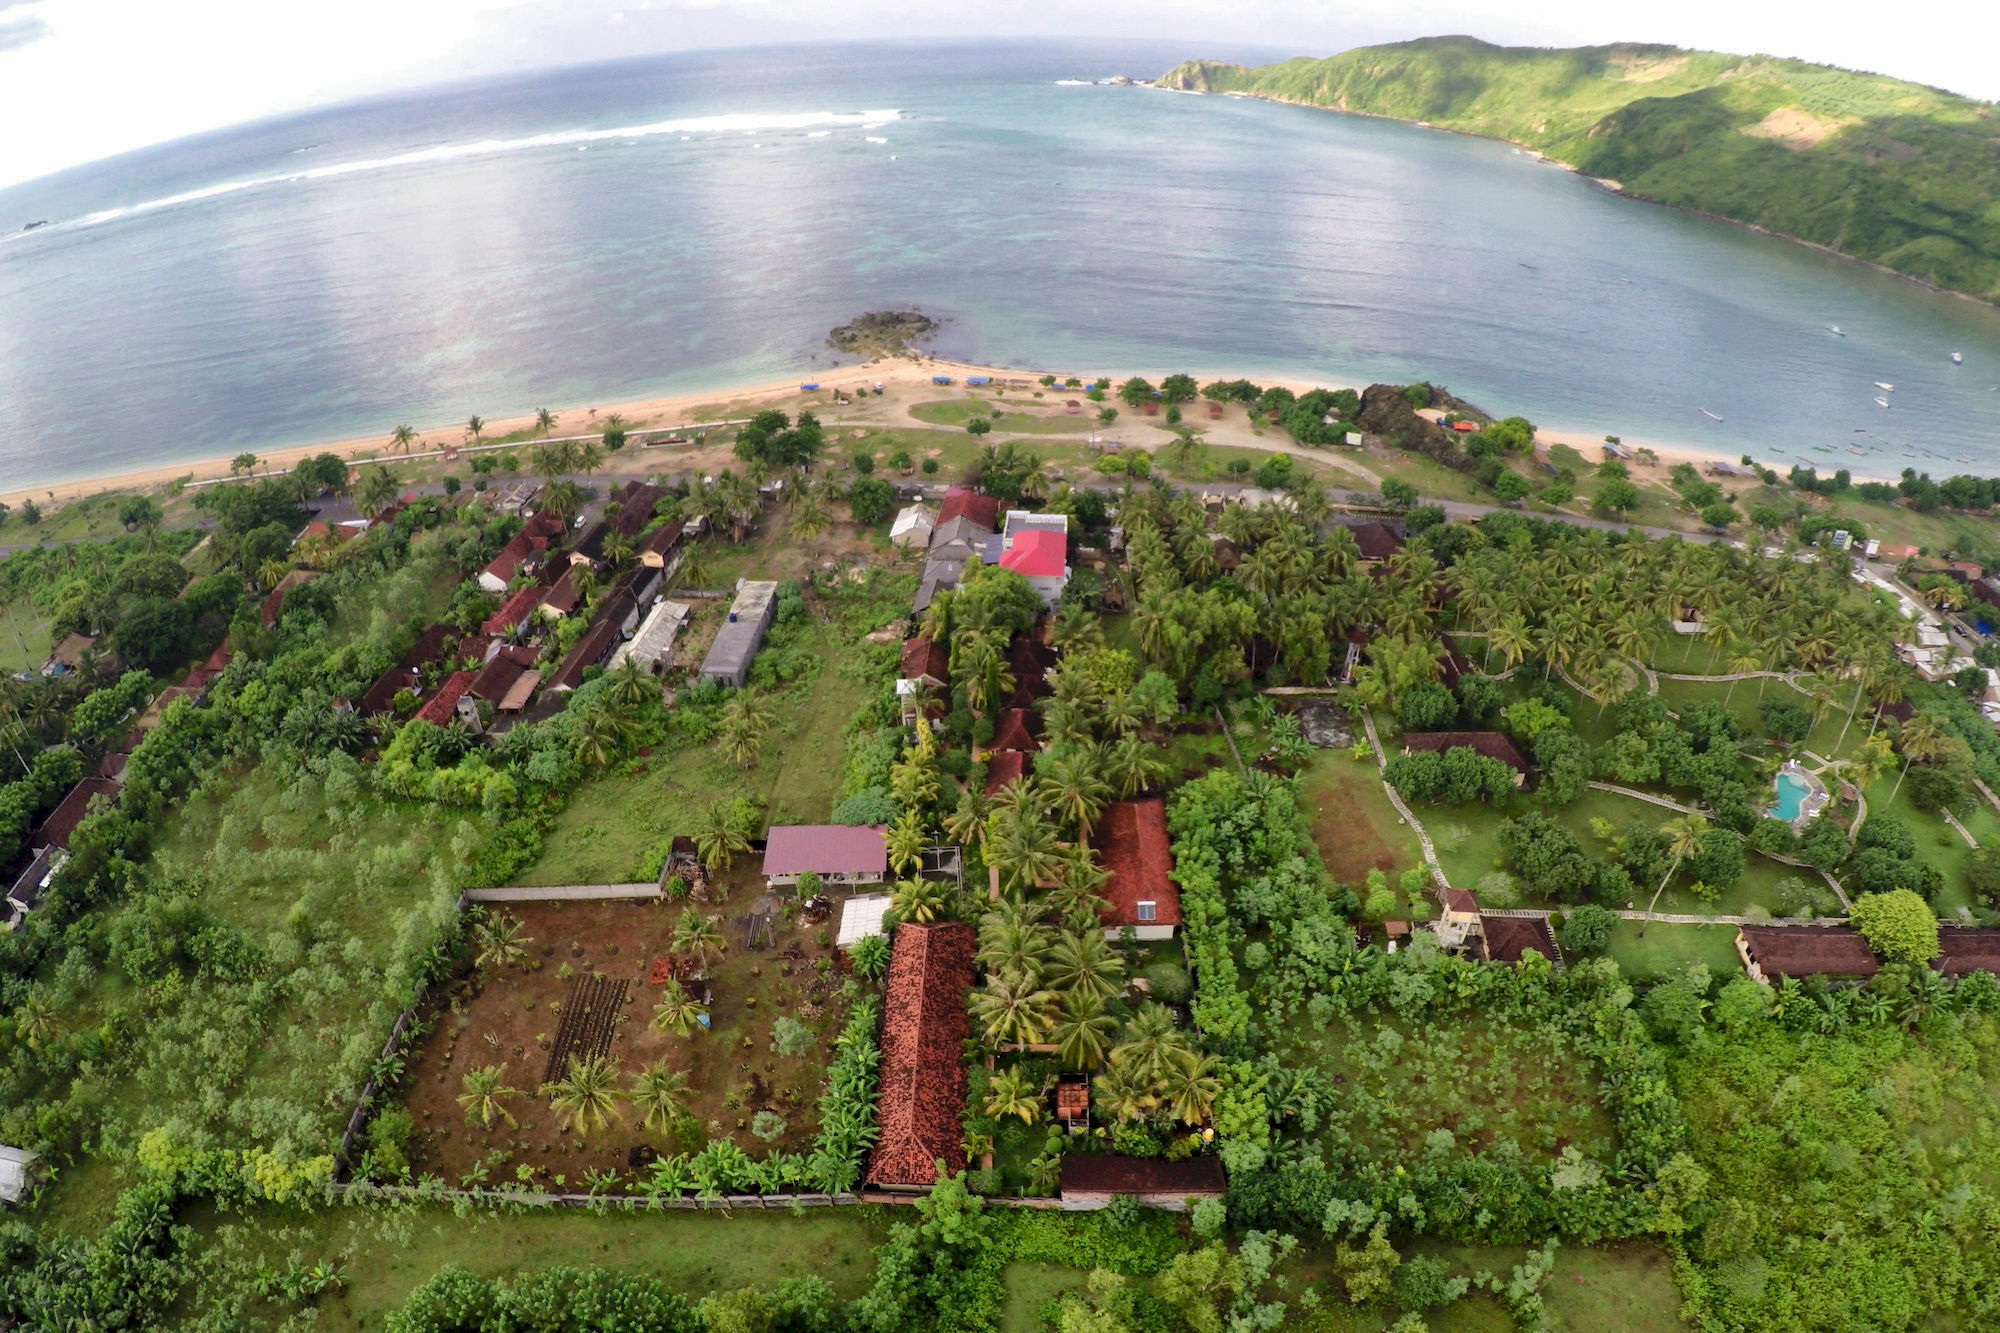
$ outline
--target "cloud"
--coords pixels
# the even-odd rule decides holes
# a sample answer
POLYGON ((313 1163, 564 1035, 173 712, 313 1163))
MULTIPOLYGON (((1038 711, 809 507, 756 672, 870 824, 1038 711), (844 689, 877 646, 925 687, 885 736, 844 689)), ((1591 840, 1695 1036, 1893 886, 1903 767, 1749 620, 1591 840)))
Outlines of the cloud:
MULTIPOLYGON (((26 47, 51 35, 51 30, 48 24, 38 17, 30 15, 14 21, 0 23, 0 54, 26 47)), ((0 0, 1 13, 17 0, 0 0)))

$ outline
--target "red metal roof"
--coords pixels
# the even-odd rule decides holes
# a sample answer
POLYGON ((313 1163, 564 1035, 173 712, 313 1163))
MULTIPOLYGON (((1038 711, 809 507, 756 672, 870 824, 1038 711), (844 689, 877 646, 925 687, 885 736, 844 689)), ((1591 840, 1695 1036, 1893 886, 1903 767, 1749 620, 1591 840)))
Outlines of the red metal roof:
POLYGON ((935 1184, 939 1160, 948 1174, 965 1169, 960 1118, 968 1087, 962 1046, 971 1031, 965 1002, 974 980, 974 931, 966 923, 899 924, 893 937, 881 1042, 882 1062, 878 1102, 879 1137, 865 1176, 877 1185, 919 1187, 935 1184))
POLYGON ((1030 529, 1016 534, 1009 549, 1000 556, 1000 566, 1026 577, 1061 577, 1066 570, 1067 535, 1042 529, 1030 529))
POLYGON ((434 694, 424 702, 415 715, 415 719, 443 727, 449 724, 459 699, 464 696, 478 673, 470 671, 460 671, 451 674, 434 694))
POLYGON ((998 527, 999 503, 995 497, 985 495, 961 486, 948 487, 937 521, 939 528, 954 518, 965 517, 991 531, 998 527))
POLYGON ((1106 927, 1182 924, 1178 890, 1170 878, 1172 860, 1163 798, 1154 797, 1116 802, 1108 806, 1090 838, 1108 875, 1103 894, 1110 907, 1099 915, 1106 927), (1154 903, 1153 919, 1142 921, 1137 907, 1142 900, 1154 903))
POLYGON ((773 826, 768 833, 762 872, 765 877, 798 875, 808 872, 820 874, 887 874, 887 855, 884 826, 811 825, 807 826, 773 826))

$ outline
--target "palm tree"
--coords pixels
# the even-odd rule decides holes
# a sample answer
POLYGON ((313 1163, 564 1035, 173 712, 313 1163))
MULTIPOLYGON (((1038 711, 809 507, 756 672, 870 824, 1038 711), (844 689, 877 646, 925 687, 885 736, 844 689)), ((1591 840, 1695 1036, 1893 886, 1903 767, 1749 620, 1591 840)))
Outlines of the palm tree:
POLYGON ((693 998, 678 979, 670 978, 663 989, 661 1000, 656 1004, 650 1024, 652 1029, 662 1033, 673 1032, 685 1038, 691 1035, 693 1031, 709 1013, 708 1006, 693 998))
POLYGON ((923 853, 930 841, 915 810, 907 809, 884 833, 890 867, 898 874, 906 874, 921 866, 923 853))
POLYGON ((1049 881, 1062 866, 1062 856, 1057 844, 1057 832, 1039 809, 1031 804, 995 811, 989 831, 987 853, 990 864, 997 864, 1002 868, 1003 881, 1008 887, 1027 888, 1049 881))
POLYGON ((535 416, 536 432, 545 435, 554 427, 556 416, 546 407, 537 409, 535 416))
POLYGON ((607 700, 621 709, 631 710, 639 708, 650 699, 660 698, 659 684, 637 661, 628 656, 609 676, 609 682, 605 690, 607 700))
POLYGON ((946 905, 943 889, 938 884, 922 879, 901 879, 894 884, 890 897, 890 910, 899 920, 920 923, 930 923, 943 915, 946 905))
POLYGON ((628 1096, 633 1106, 643 1112, 643 1126, 648 1130, 669 1124, 684 1112, 689 1089, 689 1080, 685 1073, 672 1070, 661 1060, 636 1075, 628 1096))
POLYGON ((686 907, 672 934, 670 947, 675 954, 693 955, 705 962, 723 947, 723 938, 716 917, 704 915, 691 905, 686 907))
POLYGON ((751 847, 750 830, 745 829, 736 809, 729 802, 717 801, 704 811, 693 835, 697 853, 704 867, 710 870, 725 870, 729 868, 736 853, 749 851, 751 847))
POLYGON ((917 819, 917 812, 935 803, 940 793, 940 781, 935 759, 912 753, 909 757, 892 764, 890 771, 890 794, 913 820, 917 819))
POLYGON ((1104 775, 1118 799, 1128 799, 1165 780, 1171 770, 1169 764, 1160 754, 1157 747, 1149 744, 1136 734, 1127 734, 1122 736, 1104 752, 1104 775))
POLYGON ((1215 1075, 1215 1057, 1188 1050, 1174 1052, 1167 1062, 1160 1084, 1165 1102, 1180 1122, 1191 1127, 1210 1120, 1221 1091, 1220 1079, 1215 1075))
POLYGON ((987 829, 988 806, 983 792, 968 786, 961 794, 957 805, 952 813, 945 818, 945 835, 961 846, 984 845, 987 829))
POLYGON ((466 433, 476 445, 482 436, 485 424, 482 417, 475 414, 468 419, 466 433))
POLYGON ((1914 761, 1931 762, 1946 753, 1949 739, 1933 714, 1927 711, 1919 711, 1902 724, 1898 740, 1905 757, 1905 763, 1887 804, 1892 806, 1901 785, 1914 761))
POLYGON ((1041 1111, 1041 1100, 1037 1090, 1031 1084, 1025 1071, 1018 1066, 1010 1066, 995 1074, 989 1084, 983 1110, 986 1115, 995 1119, 1002 1119, 1011 1115, 1018 1116, 1024 1124, 1033 1125, 1041 1111))
POLYGON ((498 968, 521 963, 526 957, 526 945, 534 941, 524 935, 522 923, 515 917, 482 912, 474 924, 474 947, 475 965, 481 972, 489 972, 498 968))
POLYGON ((1045 1037, 1050 1026, 1057 998, 1054 992, 1040 987, 1037 978, 1029 975, 989 975, 984 985, 970 996, 971 1015, 981 1024, 986 1042, 996 1046, 1012 1042, 1027 1045, 1038 1043, 1045 1037))
POLYGON ((392 430, 390 438, 390 445, 407 453, 411 447, 416 437, 416 433, 413 428, 406 424, 399 424, 392 430))
POLYGON ((1149 1001, 1127 1022, 1120 1043, 1111 1050, 1109 1058, 1113 1068, 1125 1067, 1148 1085, 1162 1078, 1167 1063, 1177 1051, 1186 1049, 1186 1040, 1176 1029, 1172 1012, 1165 1005, 1149 1001))
POLYGON ((1158 1102, 1148 1080, 1141 1077, 1129 1066, 1122 1067, 1114 1062, 1108 1071, 1093 1080, 1093 1104, 1108 1116, 1121 1122, 1142 1119, 1158 1102))
POLYGON ((1535 649, 1537 639, 1524 617, 1517 612, 1507 616, 1492 629, 1489 638, 1489 648, 1500 652, 1510 670, 1535 649))
POLYGON ((1035 925, 1019 902, 1011 898, 1004 900, 980 919, 976 962, 989 973, 1010 973, 1039 975, 1049 950, 1048 932, 1035 925))
POLYGON ((735 692, 724 706, 719 731, 719 743, 723 755, 745 769, 753 764, 761 752, 765 730, 771 719, 771 711, 753 691, 746 689, 735 692))
POLYGON ((1101 929, 1080 931, 1064 931, 1050 952, 1045 978, 1050 985, 1070 995, 1106 1000, 1116 995, 1121 987, 1125 969, 1124 958, 1108 946, 1101 929))
POLYGON ((32 1050, 39 1051, 57 1036, 57 1008, 53 997, 44 986, 30 989, 19 1005, 14 1016, 17 1038, 32 1050))
MULTIPOLYGON (((1741 677, 1762 670, 1762 659, 1756 652, 1746 649, 1733 656, 1727 664, 1729 674, 1735 677, 1741 677)), ((1740 681, 1732 678, 1725 693, 1725 704, 1730 700, 1735 686, 1740 681)))
POLYGON ((606 564, 614 570, 622 569, 629 565, 636 551, 636 547, 632 539, 619 532, 614 532, 606 536, 602 544, 602 552, 606 564))
POLYGON ((540 507, 541 511, 566 521, 574 518, 582 508, 584 501, 582 490, 574 483, 564 480, 557 480, 547 485, 542 494, 540 507))
POLYGON ((579 1137, 586 1136, 592 1127, 604 1128, 619 1117, 617 1104, 623 1095, 616 1087, 618 1060, 610 1056, 598 1056, 585 1059, 571 1059, 566 1077, 543 1087, 543 1093, 550 1096, 553 1109, 570 1120, 579 1137))
POLYGON ((1087 840, 1092 826, 1110 800, 1112 790, 1101 774, 1100 755, 1094 750, 1079 746, 1070 746, 1042 758, 1036 769, 1038 784, 1048 805, 1077 831, 1080 840, 1087 840))
MULTIPOLYGON (((1689 814, 1666 821, 1660 829, 1672 858, 1669 866, 1646 909, 1650 913, 1665 888, 1686 858, 1699 852, 1704 835, 1710 830, 1707 820, 1699 814, 1689 814)), ((1642 920, 1638 934, 1643 935, 1647 924, 1642 920)))
POLYGON ((507 1086, 503 1082, 507 1067, 503 1064, 476 1069, 467 1073, 462 1080, 462 1093, 456 1098, 470 1124, 476 1120, 482 1127, 490 1129, 496 1118, 504 1119, 510 1127, 518 1123, 505 1108, 504 1101, 520 1095, 518 1090, 507 1086))
POLYGON ((1072 995, 1065 999, 1050 1033, 1064 1067, 1071 1070, 1082 1070, 1096 1067, 1104 1061, 1110 1049, 1112 1036, 1117 1026, 1116 1019, 1105 1013, 1103 1000, 1093 997, 1072 995))

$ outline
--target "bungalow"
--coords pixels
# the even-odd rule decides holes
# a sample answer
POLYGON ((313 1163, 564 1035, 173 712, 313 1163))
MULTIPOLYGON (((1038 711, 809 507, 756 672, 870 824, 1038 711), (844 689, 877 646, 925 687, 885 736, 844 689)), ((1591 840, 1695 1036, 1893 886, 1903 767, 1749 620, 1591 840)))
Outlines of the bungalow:
POLYGON ((1497 732, 1406 732, 1402 738, 1402 752, 1407 755, 1416 752, 1442 753, 1451 749, 1468 748, 1484 757, 1500 761, 1515 772, 1514 786, 1522 786, 1530 769, 1529 763, 1505 734, 1497 732))
POLYGON ((928 636, 918 635, 904 641, 895 690, 901 703, 901 721, 903 726, 913 726, 919 713, 920 701, 928 694, 934 698, 927 711, 935 717, 943 716, 943 697, 949 687, 949 652, 943 643, 928 636))
POLYGON ((869 1185, 891 1191, 922 1191, 937 1183, 939 1162, 947 1175, 967 1168, 961 1121, 967 1090, 964 1044, 970 1033, 966 1001, 975 979, 973 927, 961 922, 902 923, 893 934, 889 972, 886 979, 877 1116, 879 1135, 864 1174, 869 1185))
POLYGON ((678 545, 686 527, 678 520, 664 524, 641 538, 635 552, 639 565, 645 568, 657 570, 664 569, 670 557, 678 545))
POLYGON ((1227 1189, 1226 1173, 1219 1158, 1211 1155, 1192 1156, 1177 1161, 1159 1157, 1141 1157, 1110 1154, 1064 1154, 1059 1168, 1058 1191, 1064 1210, 1092 1210, 1106 1207, 1116 1195, 1134 1196, 1143 1204, 1175 1212, 1186 1211, 1191 1200, 1223 1197, 1227 1189))
POLYGON ((501 638, 521 632, 528 624, 543 594, 543 589, 530 585, 509 594, 492 615, 481 624, 482 632, 492 637, 501 638))
POLYGON ((620 627, 613 618, 605 617, 592 624, 577 641, 546 686, 550 692, 570 692, 583 684, 585 674, 590 668, 603 665, 621 641, 620 627))
POLYGON ((1393 526, 1380 521, 1366 521, 1347 526, 1358 550, 1361 561, 1370 564, 1385 562, 1401 551, 1402 539, 1393 526))
POLYGON ((919 503, 905 507, 897 515, 892 525, 889 540, 899 548, 927 548, 936 525, 935 513, 929 506, 919 503))
POLYGON ((30 850, 38 852, 46 848, 54 848, 66 853, 70 850, 70 840, 76 829, 91 811, 93 800, 101 796, 112 802, 117 799, 119 784, 109 779, 93 777, 81 780, 45 819, 28 842, 30 850))
POLYGON ((880 884, 888 875, 886 826, 802 825, 773 827, 768 830, 762 873, 769 885, 795 886, 800 876, 810 871, 828 885, 880 884))
POLYGON ((1106 904, 1099 914, 1108 938, 1116 939, 1129 927, 1141 939, 1171 939, 1182 920, 1178 889, 1170 877, 1172 865, 1164 799, 1152 797, 1111 803, 1104 811, 1090 838, 1108 875, 1102 894, 1106 904))
POLYGON ((1039 716, 1027 709, 1011 708, 998 713, 994 734, 989 748, 993 751, 1039 752, 1041 747, 1036 734, 1039 730, 1039 716))
POLYGON ((1864 981, 1874 976, 1880 965, 1864 939, 1848 927, 1787 927, 1746 925, 1739 928, 1735 943, 1746 970, 1753 979, 1769 984, 1788 977, 1804 979, 1814 976, 1837 981, 1864 981))
POLYGON ((1512 965, 1518 965, 1531 948, 1560 970, 1564 960, 1548 918, 1541 916, 1520 917, 1485 914, 1479 918, 1483 957, 1488 961, 1512 965))
POLYGON ((230 644, 226 638, 200 666, 190 672, 183 683, 190 688, 203 692, 232 663, 234 654, 230 644))
POLYGON ((53 649, 39 669, 39 674, 46 676, 60 676, 74 673, 81 668, 88 658, 97 636, 73 632, 65 636, 53 649))
POLYGON ((466 698, 467 692, 479 674, 469 670, 452 673, 423 703, 415 715, 415 720, 441 727, 448 726, 455 717, 465 721, 465 713, 470 713, 469 725, 476 731, 478 727, 478 715, 473 701, 466 698))
POLYGON ((1018 635, 1009 643, 1008 666, 1015 682, 1014 693, 1008 701, 1007 707, 1021 709, 1030 708, 1052 692, 1045 675, 1057 662, 1056 650, 1030 635, 1018 635))

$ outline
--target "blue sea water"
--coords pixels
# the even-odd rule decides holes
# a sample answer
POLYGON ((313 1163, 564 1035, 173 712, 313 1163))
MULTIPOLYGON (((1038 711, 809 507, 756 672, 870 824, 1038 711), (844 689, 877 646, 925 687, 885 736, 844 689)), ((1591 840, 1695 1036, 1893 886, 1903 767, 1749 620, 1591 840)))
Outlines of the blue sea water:
POLYGON ((1247 372, 1347 383, 1432 378, 1489 408, 1559 426, 1886 476, 1903 467, 2000 473, 2000 313, 1743 229, 1620 198, 1501 144, 1308 109, 1063 80, 1153 76, 1190 52, 1180 46, 980 42, 801 47, 650 58, 371 100, 185 140, 0 192, 0 488, 371 432, 786 376, 830 366, 825 331, 860 311, 910 303, 949 320, 939 353, 1079 373, 1247 372), (1876 380, 1896 384, 1889 410, 1875 406, 1876 380))

